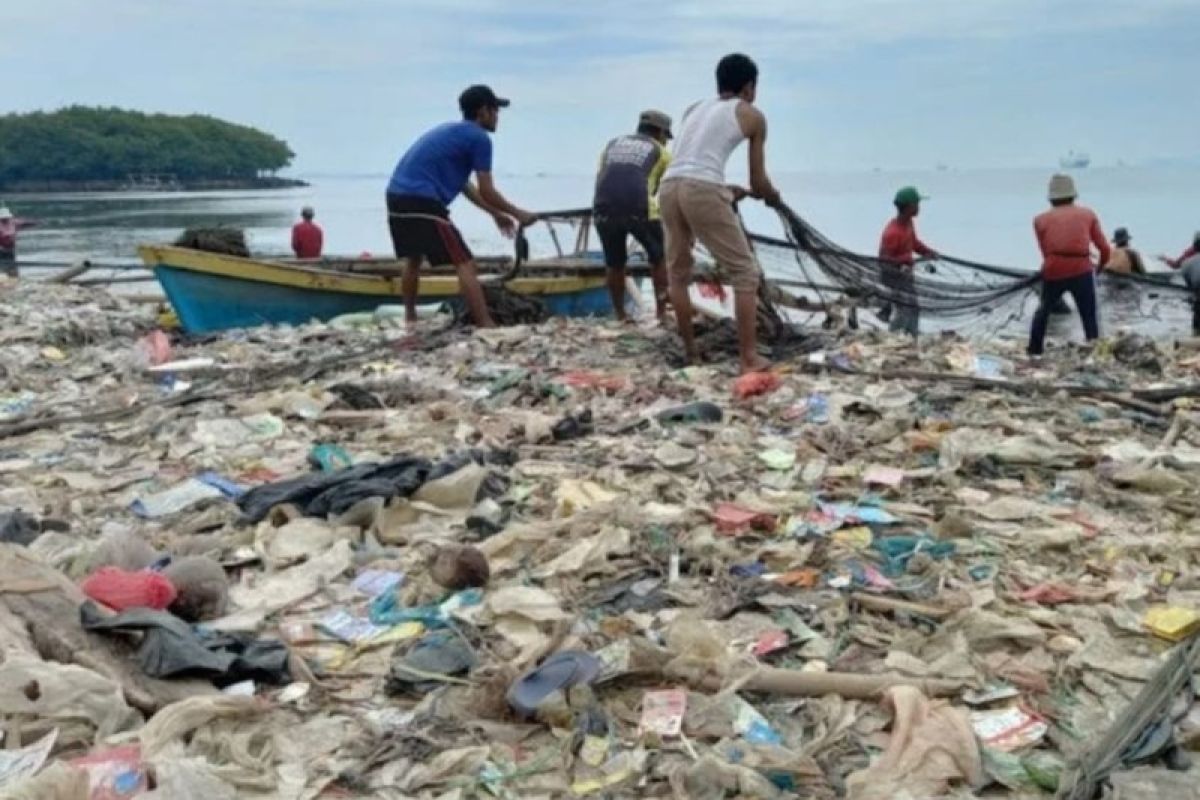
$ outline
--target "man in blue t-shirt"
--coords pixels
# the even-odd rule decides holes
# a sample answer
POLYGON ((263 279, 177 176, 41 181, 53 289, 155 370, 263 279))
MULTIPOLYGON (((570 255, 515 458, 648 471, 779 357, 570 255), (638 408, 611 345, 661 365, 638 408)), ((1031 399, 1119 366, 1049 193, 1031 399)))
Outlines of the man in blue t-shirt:
POLYGON ((415 321, 420 267, 424 259, 435 265, 453 264, 456 268, 462 295, 477 327, 494 326, 477 276, 473 257, 458 229, 449 220, 448 206, 461 192, 475 205, 492 216, 501 232, 512 237, 517 222, 524 226, 534 223, 536 216, 508 202, 495 187, 492 176, 492 145, 489 135, 497 129, 500 108, 509 106, 509 100, 500 98, 487 86, 475 85, 466 89, 458 99, 463 121, 445 123, 428 131, 410 147, 396 166, 386 192, 389 226, 396 256, 407 259, 402 285, 407 321, 415 321), (476 184, 470 181, 471 172, 476 174, 476 184))

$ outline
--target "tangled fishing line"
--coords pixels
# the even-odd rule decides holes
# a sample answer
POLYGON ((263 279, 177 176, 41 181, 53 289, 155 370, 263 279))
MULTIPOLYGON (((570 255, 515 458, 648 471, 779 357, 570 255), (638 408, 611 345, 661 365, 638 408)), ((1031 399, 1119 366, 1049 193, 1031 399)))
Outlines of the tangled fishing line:
MULTIPOLYGON (((757 255, 768 275, 784 278, 794 276, 822 296, 822 280, 860 305, 878 303, 918 309, 925 316, 958 321, 974 327, 998 322, 997 328, 1021 316, 1041 282, 1041 274, 941 255, 920 262, 906 275, 893 264, 879 258, 853 253, 828 239, 785 205, 778 211, 786 238, 780 239, 750 233, 757 255)), ((1190 299, 1192 290, 1170 281, 1168 276, 1120 275, 1123 282, 1151 293, 1160 292, 1190 299)))

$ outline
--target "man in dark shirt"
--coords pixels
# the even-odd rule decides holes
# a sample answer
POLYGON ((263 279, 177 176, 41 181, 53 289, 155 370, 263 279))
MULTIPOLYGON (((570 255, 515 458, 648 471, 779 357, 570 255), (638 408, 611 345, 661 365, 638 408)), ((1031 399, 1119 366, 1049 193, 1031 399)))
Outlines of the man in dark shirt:
POLYGON ((536 221, 536 216, 510 203, 494 186, 492 175, 492 143, 489 135, 497 129, 500 108, 509 106, 509 100, 500 98, 488 86, 474 85, 465 90, 458 99, 463 120, 441 124, 427 132, 412 145, 397 164, 387 188, 389 227, 397 258, 407 259, 402 285, 407 321, 415 322, 421 263, 426 259, 433 265, 454 264, 463 298, 477 327, 493 327, 472 254, 456 226, 449 219, 448 205, 461 193, 492 217, 503 234, 512 236, 517 222, 526 226, 536 221), (469 181, 472 172, 476 174, 477 186, 469 181))
POLYGON ((301 211, 302 220, 293 226, 291 244, 295 256, 300 259, 316 259, 321 257, 323 248, 323 230, 313 221, 315 214, 313 208, 306 205, 301 211))
POLYGON ((643 248, 650 266, 657 316, 662 322, 666 311, 668 287, 664 261, 664 236, 656 194, 663 175, 671 159, 665 145, 671 137, 671 118, 662 111, 648 110, 641 114, 636 133, 615 138, 608 142, 601 156, 594 194, 593 213, 608 269, 608 287, 616 318, 623 322, 627 320, 625 305, 626 268, 628 259, 628 240, 631 236, 643 248))

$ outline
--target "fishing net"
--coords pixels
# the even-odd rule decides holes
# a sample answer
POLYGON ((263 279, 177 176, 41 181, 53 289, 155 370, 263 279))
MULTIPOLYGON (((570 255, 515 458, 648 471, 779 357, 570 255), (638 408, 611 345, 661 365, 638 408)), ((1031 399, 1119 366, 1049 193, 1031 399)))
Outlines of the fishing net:
POLYGON ((197 227, 187 229, 174 241, 176 246, 213 253, 243 257, 249 257, 250 253, 247 245, 244 231, 240 228, 228 227, 197 227))
MULTIPOLYGON (((536 324, 546 321, 550 316, 547 308, 538 298, 513 292, 502 285, 483 282, 482 286, 487 306, 494 322, 501 326, 536 324)), ((457 327, 466 327, 475 324, 464 304, 455 306, 453 325, 457 327)))
MULTIPOLYGON (((910 273, 903 273, 890 263, 874 257, 856 254, 834 243, 786 206, 778 211, 786 238, 781 239, 749 233, 762 267, 777 285, 806 287, 820 295, 829 291, 840 293, 860 305, 873 303, 918 309, 922 315, 952 321, 965 328, 995 323, 1002 325, 1036 306, 1041 279, 1039 273, 985 264, 944 255, 918 262, 910 273)), ((1191 299, 1193 292, 1165 275, 1106 275, 1101 276, 1101 289, 1116 285, 1126 290, 1141 317, 1157 317, 1157 310, 1141 305, 1146 298, 1191 299)))
MULTIPOLYGON (((522 230, 516 241, 516 257, 511 268, 502 278, 507 281, 521 273, 534 260, 558 259, 573 264, 576 270, 594 270, 595 275, 604 275, 605 269, 601 246, 592 226, 593 214, 591 209, 572 209, 539 213, 538 224, 522 230)), ((758 312, 758 338, 764 345, 764 353, 776 358, 809 350, 816 346, 803 328, 786 318, 780 311, 779 301, 786 299, 775 286, 765 283, 760 286, 758 312)), ((731 320, 712 320, 697 329, 697 341, 706 352, 736 352, 736 333, 731 320)), ((720 283, 721 273, 715 262, 700 248, 694 274, 704 294, 725 301, 725 292, 720 283)), ((636 242, 630 239, 627 272, 631 277, 639 278, 649 276, 649 265, 645 254, 636 242)))
MULTIPOLYGON (((910 272, 876 257, 855 253, 833 242, 785 205, 779 211, 783 237, 747 232, 765 277, 760 285, 759 338, 771 346, 801 347, 806 334, 790 311, 824 312, 825 327, 857 326, 857 308, 917 309, 922 316, 974 335, 997 332, 1038 307, 1041 278, 1038 272, 986 264, 945 255, 919 261, 910 272)), ((593 235, 590 208, 541 213, 538 225, 523 230, 518 239, 515 259, 504 280, 526 273, 527 265, 548 259, 563 259, 585 269, 589 264, 603 275, 603 261, 598 238, 593 235)), ((1099 287, 1102 293, 1117 288, 1124 320, 1162 318, 1166 305, 1179 299, 1190 301, 1193 293, 1166 274, 1103 275, 1099 287)), ((727 303, 721 266, 699 245, 693 275, 701 295, 727 303)), ((644 255, 631 240, 628 273, 637 278, 650 272, 644 255)), ((715 326, 713 337, 733 343, 732 333, 715 326)))
POLYGON ((872 301, 919 309, 922 314, 942 318, 972 317, 1021 307, 1040 280, 1037 273, 987 265, 944 256, 919 262, 911 272, 874 257, 854 253, 832 242, 787 207, 779 211, 786 238, 781 240, 754 234, 751 238, 764 268, 776 275, 798 274, 804 281, 820 289, 822 280, 832 283, 831 288, 864 302, 872 301))

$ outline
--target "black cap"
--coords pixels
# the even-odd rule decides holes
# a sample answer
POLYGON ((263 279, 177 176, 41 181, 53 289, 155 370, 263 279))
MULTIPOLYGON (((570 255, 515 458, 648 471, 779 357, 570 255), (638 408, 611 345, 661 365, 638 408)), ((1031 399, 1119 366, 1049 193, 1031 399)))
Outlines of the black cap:
POLYGON ((1125 241, 1129 241, 1131 238, 1127 229, 1123 227, 1115 229, 1113 236, 1113 240, 1117 242, 1125 241))
POLYGON ((480 109, 491 107, 501 108, 508 107, 511 102, 507 99, 498 97, 491 88, 485 85, 472 85, 461 93, 459 99, 459 105, 465 119, 473 119, 480 109))

